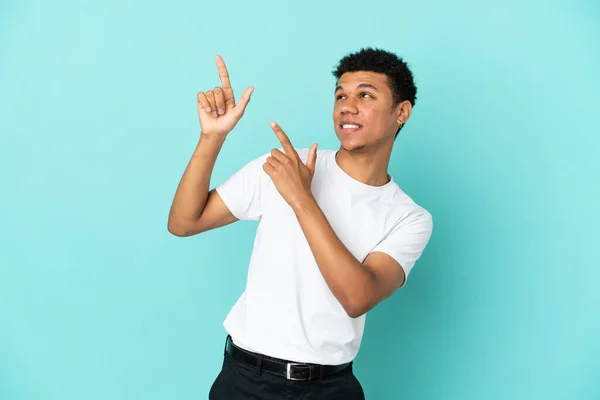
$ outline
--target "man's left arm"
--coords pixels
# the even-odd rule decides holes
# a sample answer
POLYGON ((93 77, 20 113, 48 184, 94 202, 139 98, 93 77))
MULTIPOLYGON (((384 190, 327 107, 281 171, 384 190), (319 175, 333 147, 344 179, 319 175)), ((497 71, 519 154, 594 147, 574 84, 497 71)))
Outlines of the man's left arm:
POLYGON ((273 122, 271 126, 282 145, 284 152, 274 148, 263 164, 263 169, 271 178, 278 191, 294 211, 323 277, 329 288, 350 317, 355 318, 361 316, 387 297, 404 284, 406 278, 405 271, 409 271, 427 243, 431 230, 431 219, 422 219, 408 226, 398 227, 382 242, 378 244, 361 264, 338 238, 311 192, 311 182, 315 171, 317 148, 316 144, 311 147, 306 164, 303 163, 288 138, 279 125, 273 122))
POLYGON ((393 294, 395 290, 402 286, 406 278, 403 267, 393 258, 384 252, 371 252, 361 264, 339 239, 315 199, 311 196, 293 207, 303 232, 307 240, 322 275, 328 286, 350 317, 355 318, 364 314, 380 302, 393 294))

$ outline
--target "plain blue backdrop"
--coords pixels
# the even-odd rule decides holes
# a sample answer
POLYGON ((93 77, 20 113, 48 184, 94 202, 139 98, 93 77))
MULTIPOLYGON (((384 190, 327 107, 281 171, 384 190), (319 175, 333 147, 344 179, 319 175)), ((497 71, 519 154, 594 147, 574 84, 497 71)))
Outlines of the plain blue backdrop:
POLYGON ((199 138, 195 93, 219 85, 214 56, 221 53, 228 65, 237 97, 250 84, 256 88, 245 116, 227 140, 214 171, 213 184, 219 183, 251 159, 279 145, 268 123, 277 120, 299 148, 318 142, 321 149, 338 147, 331 119, 334 83, 331 72, 340 58, 367 45, 398 52, 412 67, 419 91, 415 111, 395 144, 389 171, 402 188, 434 215, 435 229, 429 245, 403 288, 369 314, 363 343, 355 368, 369 399, 459 400, 592 400, 600 398, 599 183, 600 4, 596 0, 582 1, 304 1, 61 1, 3 0, 0 9, 0 400, 203 399, 220 367, 224 338, 223 319, 243 289, 256 223, 242 222, 192 238, 170 236, 165 225, 176 186, 199 138))

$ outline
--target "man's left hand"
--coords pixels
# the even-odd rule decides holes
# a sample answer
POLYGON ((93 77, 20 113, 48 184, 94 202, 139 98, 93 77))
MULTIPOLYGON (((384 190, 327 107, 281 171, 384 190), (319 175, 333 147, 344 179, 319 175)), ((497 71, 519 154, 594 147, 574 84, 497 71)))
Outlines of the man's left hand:
POLYGON ((303 163, 298 154, 292 145, 288 137, 277 123, 272 122, 271 126, 283 147, 284 153, 277 149, 272 150, 263 167, 263 169, 271 178, 275 186, 281 195, 290 206, 295 210, 312 197, 311 186, 312 181, 315 170, 317 151, 317 143, 310 148, 306 164, 303 163))

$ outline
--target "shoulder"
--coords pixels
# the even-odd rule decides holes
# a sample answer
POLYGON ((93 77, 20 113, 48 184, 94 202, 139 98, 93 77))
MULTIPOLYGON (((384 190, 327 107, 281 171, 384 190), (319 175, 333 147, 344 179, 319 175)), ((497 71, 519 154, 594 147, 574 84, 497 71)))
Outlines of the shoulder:
POLYGON ((410 196, 401 189, 396 182, 394 195, 392 197, 392 207, 396 210, 395 214, 399 216, 396 224, 405 226, 408 225, 420 225, 423 227, 431 229, 433 225, 433 216, 426 208, 419 204, 410 196))

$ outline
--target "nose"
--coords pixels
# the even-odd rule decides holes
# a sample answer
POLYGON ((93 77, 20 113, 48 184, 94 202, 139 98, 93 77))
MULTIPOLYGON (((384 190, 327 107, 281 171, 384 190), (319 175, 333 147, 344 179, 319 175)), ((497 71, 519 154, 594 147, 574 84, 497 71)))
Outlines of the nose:
POLYGON ((352 114, 357 114, 358 112, 358 108, 355 100, 350 97, 341 102, 341 105, 339 111, 343 114, 349 113, 352 114))

